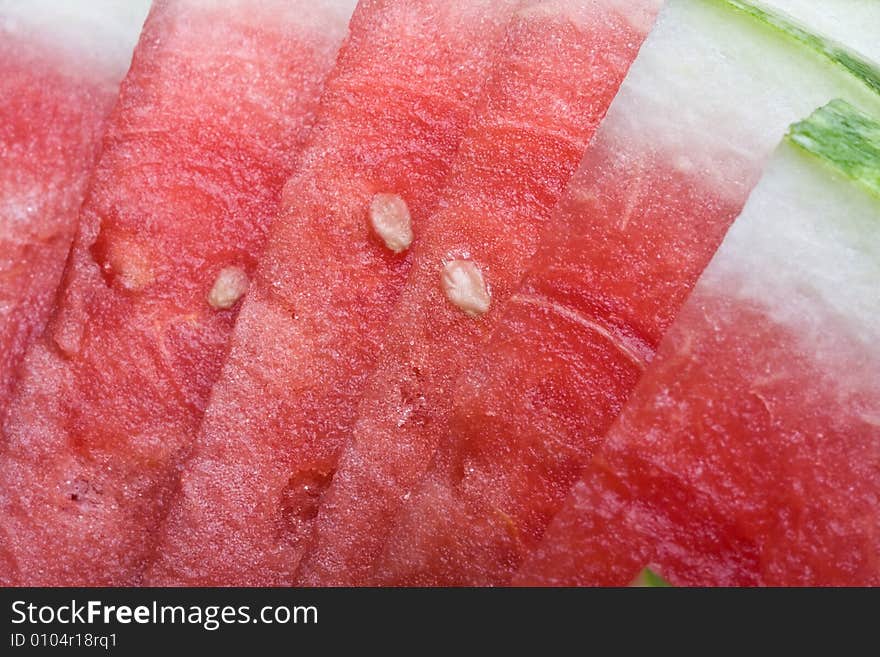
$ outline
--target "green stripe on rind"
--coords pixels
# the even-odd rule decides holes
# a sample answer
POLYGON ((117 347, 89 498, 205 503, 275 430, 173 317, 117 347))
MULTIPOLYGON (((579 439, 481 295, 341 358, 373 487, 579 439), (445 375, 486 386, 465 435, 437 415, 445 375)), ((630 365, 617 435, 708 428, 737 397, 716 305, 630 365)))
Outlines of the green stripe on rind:
POLYGON ((806 119, 791 126, 786 136, 786 140, 824 161, 840 172, 863 186, 880 198, 880 124, 848 103, 842 100, 833 100, 806 119))
POLYGON ((657 588, 672 587, 666 580, 656 573, 650 568, 646 566, 639 574, 630 585, 630 587, 657 588))
POLYGON ((876 93, 880 93, 880 68, 840 44, 812 33, 807 29, 799 25, 792 19, 779 12, 763 7, 758 3, 741 0, 714 0, 755 18, 830 60, 834 64, 840 66, 861 81, 876 93))

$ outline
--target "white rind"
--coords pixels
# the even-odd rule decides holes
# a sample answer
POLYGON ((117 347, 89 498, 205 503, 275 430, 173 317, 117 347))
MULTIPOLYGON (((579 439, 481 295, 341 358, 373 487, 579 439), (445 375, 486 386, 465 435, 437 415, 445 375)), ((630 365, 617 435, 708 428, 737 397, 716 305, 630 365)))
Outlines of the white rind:
POLYGON ((876 62, 880 62, 880 3, 876 0, 758 0, 762 5, 785 13, 810 26, 816 31, 838 42, 876 62))
MULTIPOLYGON (((113 80, 120 80, 127 71, 132 53, 151 5, 150 0, 0 0, 0 32, 38 40, 65 60, 69 67, 95 68, 113 80)), ((251 24, 285 25, 298 26, 307 34, 322 35, 322 41, 336 43, 346 27, 357 0, 156 0, 157 10, 174 11, 184 15, 188 12, 214 11, 234 12, 251 24)))
MULTIPOLYGON (((729 199, 741 200, 758 180, 760 169, 790 124, 837 96, 880 116, 880 99, 863 84, 840 67, 754 19, 713 0, 670 0, 658 17, 657 24, 643 46, 597 134, 597 140, 610 146, 624 164, 631 158, 634 169, 645 150, 658 152, 662 158, 705 179, 707 186, 729 199)), ((878 34, 875 24, 853 27, 853 38, 878 34)))
POLYGON ((27 39, 36 39, 66 59, 69 66, 76 67, 80 65, 96 67, 116 81, 127 71, 131 56, 150 6, 150 0, 0 0, 0 31, 27 39))
POLYGON ((841 330, 853 337, 880 363, 880 210, 880 199, 819 159, 784 142, 769 163, 763 176, 698 284, 697 291, 758 303, 773 321, 790 329, 805 340, 806 348, 828 363, 835 363, 835 354, 842 346, 841 330))

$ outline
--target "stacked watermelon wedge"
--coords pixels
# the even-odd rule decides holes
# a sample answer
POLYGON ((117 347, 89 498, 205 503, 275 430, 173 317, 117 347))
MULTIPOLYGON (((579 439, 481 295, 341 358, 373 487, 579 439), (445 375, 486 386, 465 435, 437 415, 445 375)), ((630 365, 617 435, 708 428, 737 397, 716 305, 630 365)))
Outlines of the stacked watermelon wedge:
POLYGON ((880 585, 877 537, 880 527, 877 507, 880 488, 880 368, 877 279, 880 268, 880 124, 842 101, 835 101, 790 129, 759 183, 664 340, 655 359, 597 456, 516 581, 533 584, 625 584, 648 562, 676 585, 880 585))
POLYGON ((291 2, 280 0, 159 0, 153 5, 104 138, 53 317, 42 337, 31 348, 5 423, 0 524, 17 569, 0 573, 3 581, 49 584, 136 584, 154 545, 155 530, 176 484, 176 463, 186 452, 222 362, 240 298, 253 271, 280 194, 315 116, 323 81, 345 32, 349 3, 334 0, 291 2))
MULTIPOLYGON (((269 583, 291 583, 309 540, 322 494, 332 480, 339 451, 349 434, 367 373, 388 347, 385 337, 388 317, 413 262, 419 263, 420 249, 412 243, 432 233, 438 204, 461 204, 475 174, 491 166, 483 154, 503 147, 546 159, 546 173, 526 182, 526 193, 536 198, 532 210, 551 206, 579 156, 580 137, 566 139, 565 128, 549 120, 562 134, 545 136, 537 127, 541 119, 518 113, 524 124, 507 122, 503 113, 534 90, 527 86, 536 67, 516 52, 517 30, 542 29, 552 36, 556 2, 496 3, 420 2, 418 12, 406 1, 362 5, 363 33, 355 31, 337 67, 339 90, 326 97, 327 124, 313 150, 314 160, 287 184, 284 213, 274 225, 275 234, 238 325, 230 358, 206 415, 196 452, 184 475, 181 500, 166 526, 168 543, 155 570, 158 581, 269 583), (522 78, 491 77, 492 64, 523 70, 522 78), (407 73, 384 88, 373 81, 389 77, 380 67, 392 66, 407 73), (431 23, 429 32, 410 31, 407 25, 431 23), (486 101, 474 101, 489 77, 486 101), (452 58, 442 53, 450 42, 456 44, 452 58), (464 134, 468 121, 475 120, 475 130, 464 134), (446 177, 457 182, 444 189, 446 177)), ((570 122, 575 135, 587 113, 587 100, 570 90, 556 113, 570 122)), ((480 203, 515 207, 506 191, 515 189, 508 179, 495 182, 482 178, 480 203)), ((562 32, 560 39, 567 45, 574 38, 562 32)))
POLYGON ((870 65, 827 41, 813 37, 787 18, 740 3, 681 0, 668 2, 595 137, 558 211, 553 230, 534 259, 523 283, 503 310, 503 317, 455 390, 452 424, 429 473, 400 516, 376 573, 375 581, 402 584, 505 584, 534 546, 653 357, 657 344, 738 212, 774 146, 790 122, 839 95, 874 111, 878 110, 877 80, 870 65))
POLYGON ((129 3, 0 0, 0 482, 0 583, 7 585, 880 585, 880 382, 878 283, 880 279, 880 3, 867 0, 155 0, 129 3))
POLYGON ((300 583, 350 585, 370 583, 370 569, 406 496, 421 477, 448 422, 452 389, 458 374, 473 361, 532 256, 542 233, 552 228, 552 212, 649 27, 659 3, 633 1, 624 13, 615 3, 554 0, 523 7, 509 24, 507 42, 486 95, 486 102, 459 151, 455 169, 444 192, 442 208, 422 231, 412 254, 413 268, 384 332, 381 357, 367 384, 337 472, 318 513, 312 548, 299 576, 300 583))
POLYGON ((5 409, 22 358, 29 344, 45 325, 76 227, 78 213, 107 118, 116 98, 149 3, 145 0, 117 3, 101 0, 86 0, 74 8, 45 0, 0 2, 0 134, 0 416, 5 409))

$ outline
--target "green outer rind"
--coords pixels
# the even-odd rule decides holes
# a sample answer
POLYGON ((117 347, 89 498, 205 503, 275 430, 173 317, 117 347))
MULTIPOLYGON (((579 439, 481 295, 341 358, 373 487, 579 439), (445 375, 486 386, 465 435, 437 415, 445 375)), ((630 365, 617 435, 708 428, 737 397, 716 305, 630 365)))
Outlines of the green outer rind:
POLYGON ((837 99, 832 101, 816 111, 806 119, 792 125, 785 137, 786 141, 819 158, 847 177, 858 183, 880 199, 880 124, 845 101, 837 99))
POLYGON ((630 587, 650 588, 662 588, 671 587, 671 584, 655 572, 649 567, 645 567, 633 581, 630 585, 630 587))
POLYGON ((874 64, 832 40, 815 35, 792 19, 779 12, 763 7, 758 3, 744 0, 714 0, 755 18, 830 60, 834 64, 841 67, 861 81, 874 92, 880 94, 880 69, 874 64))

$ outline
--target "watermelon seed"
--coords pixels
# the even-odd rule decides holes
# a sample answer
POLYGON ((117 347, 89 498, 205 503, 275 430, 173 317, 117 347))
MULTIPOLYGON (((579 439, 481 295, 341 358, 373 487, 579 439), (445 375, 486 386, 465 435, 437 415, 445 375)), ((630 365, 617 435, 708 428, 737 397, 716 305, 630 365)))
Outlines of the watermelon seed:
POLYGON ((109 284, 116 283, 126 290, 134 292, 141 290, 153 282, 155 277, 151 264, 151 255, 147 247, 132 238, 103 229, 98 238, 90 249, 94 261, 99 264, 101 273, 105 281, 109 284))
POLYGON ((249 278, 243 269, 234 266, 222 269, 217 276, 207 298, 209 305, 216 309, 230 309, 245 294, 249 286, 249 278))
POLYGON ((370 207, 370 219, 373 229, 382 240, 387 248, 396 254, 404 251, 409 248, 413 240, 411 217, 406 203, 399 195, 380 193, 373 197, 370 207))
POLYGON ((480 269, 473 260, 455 259, 445 263, 441 273, 441 285, 446 298, 454 305, 470 316, 479 316, 484 314, 489 310, 491 299, 490 293, 480 269))

